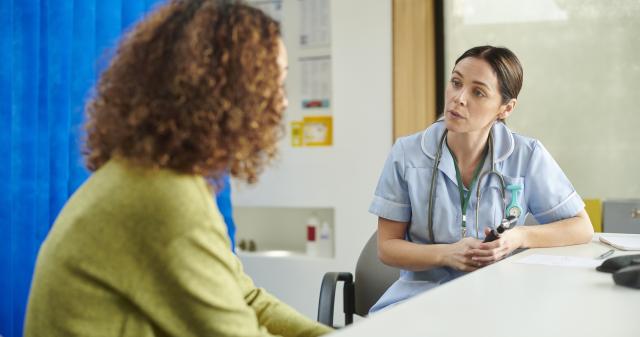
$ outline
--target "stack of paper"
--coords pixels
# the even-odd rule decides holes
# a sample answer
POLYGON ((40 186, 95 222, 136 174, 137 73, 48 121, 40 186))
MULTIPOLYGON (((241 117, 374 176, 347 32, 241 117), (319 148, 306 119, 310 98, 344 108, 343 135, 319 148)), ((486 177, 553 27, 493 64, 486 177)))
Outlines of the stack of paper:
POLYGON ((604 233, 600 235, 599 240, 618 249, 623 250, 640 250, 640 235, 622 234, 604 234, 604 233))

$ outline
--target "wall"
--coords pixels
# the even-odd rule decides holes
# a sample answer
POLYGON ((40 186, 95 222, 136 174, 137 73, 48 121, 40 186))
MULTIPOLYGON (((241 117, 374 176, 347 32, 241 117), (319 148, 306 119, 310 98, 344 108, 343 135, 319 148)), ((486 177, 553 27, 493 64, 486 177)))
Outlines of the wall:
POLYGON ((523 63, 524 83, 515 112, 508 121, 508 125, 517 132, 540 139, 559 163, 580 194, 585 198, 640 198, 640 184, 637 179, 640 168, 640 116, 636 97, 640 80, 640 63, 637 56, 640 49, 640 2, 631 0, 616 1, 614 5, 607 1, 547 0, 493 0, 473 1, 455 0, 445 2, 445 59, 447 63, 446 74, 450 74, 454 61, 464 50, 477 45, 488 44, 505 46, 513 50, 523 63))
MULTIPOLYGON (((257 185, 248 186, 235 182, 233 198, 234 205, 258 207, 325 207, 334 209, 336 258, 324 259, 302 257, 286 258, 240 255, 246 271, 257 283, 311 318, 316 319, 318 295, 322 276, 326 271, 353 271, 359 252, 376 227, 377 218, 367 212, 376 183, 391 145, 392 120, 391 39, 391 1, 383 0, 333 0, 331 4, 331 47, 333 92, 334 146, 326 148, 292 148, 287 137, 280 146, 281 155, 278 161, 264 173, 257 185)), ((288 84, 290 103, 288 115, 294 115, 298 105, 298 91, 295 85, 299 75, 296 63, 296 34, 286 33, 297 23, 296 0, 284 0, 285 42, 289 49, 290 69, 288 84)), ((240 233, 242 224, 238 223, 240 233)))

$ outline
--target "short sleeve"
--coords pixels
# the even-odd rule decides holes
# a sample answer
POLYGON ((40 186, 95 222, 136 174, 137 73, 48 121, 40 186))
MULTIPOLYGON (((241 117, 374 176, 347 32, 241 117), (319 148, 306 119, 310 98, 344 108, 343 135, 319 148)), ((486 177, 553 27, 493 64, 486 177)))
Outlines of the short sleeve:
POLYGON ((580 210, 584 209, 584 203, 560 167, 543 145, 537 140, 534 146, 525 178, 525 195, 528 202, 529 210, 539 223, 543 224, 561 220, 575 216, 580 210))
POLYGON ((378 182, 369 210, 369 212, 383 218, 400 222, 409 222, 411 218, 411 206, 409 196, 407 183, 405 179, 405 153, 402 144, 402 139, 399 139, 394 145, 386 161, 381 175, 378 182))

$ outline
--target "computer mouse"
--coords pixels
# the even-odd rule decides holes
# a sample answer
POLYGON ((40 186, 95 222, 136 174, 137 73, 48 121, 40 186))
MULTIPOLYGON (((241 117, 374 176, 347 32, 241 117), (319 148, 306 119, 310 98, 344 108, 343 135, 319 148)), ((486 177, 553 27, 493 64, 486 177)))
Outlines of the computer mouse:
POLYGON ((614 273, 613 274, 613 278, 615 283, 619 285, 633 288, 640 289, 640 265, 633 265, 621 269, 614 273))
POLYGON ((606 260, 599 266, 595 269, 602 272, 613 273, 623 268, 628 267, 634 265, 640 265, 640 254, 634 254, 632 255, 626 255, 615 257, 610 258, 606 260))

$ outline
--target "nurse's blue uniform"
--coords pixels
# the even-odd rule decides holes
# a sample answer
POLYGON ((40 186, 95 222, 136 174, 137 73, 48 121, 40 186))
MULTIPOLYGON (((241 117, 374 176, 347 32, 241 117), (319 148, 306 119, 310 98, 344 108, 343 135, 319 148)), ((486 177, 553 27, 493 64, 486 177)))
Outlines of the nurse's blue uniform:
MULTIPOLYGON (((506 186, 521 185, 517 200, 523 211, 517 223, 522 224, 527 214, 531 213, 539 223, 544 224, 572 217, 584 208, 584 203, 557 163, 539 141, 511 132, 504 123, 496 122, 492 127, 494 142, 494 158, 497 171, 503 174, 506 186)), ((373 198, 369 211, 377 216, 394 221, 410 223, 411 238, 415 243, 430 244, 434 243, 428 234, 428 203, 433 166, 440 139, 446 128, 444 120, 439 120, 422 132, 398 139, 386 161, 373 198)), ((447 146, 443 145, 441 161, 439 165, 433 215, 433 229, 437 243, 454 243, 460 240, 462 235, 460 198, 453 158, 447 146)), ((399 278, 383 295, 371 309, 372 313, 456 278, 465 273, 448 267, 440 267, 417 272, 402 270, 399 278)), ((474 187, 471 195, 467 212, 467 235, 484 239, 484 228, 496 226, 502 220, 505 203, 502 199, 499 179, 494 175, 489 175, 481 181, 481 202, 479 206, 479 230, 477 234, 475 219, 476 192, 474 187)), ((487 159, 481 172, 490 170, 491 160, 487 159)), ((511 201, 511 191, 505 191, 506 203, 511 201)))

